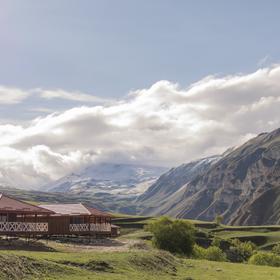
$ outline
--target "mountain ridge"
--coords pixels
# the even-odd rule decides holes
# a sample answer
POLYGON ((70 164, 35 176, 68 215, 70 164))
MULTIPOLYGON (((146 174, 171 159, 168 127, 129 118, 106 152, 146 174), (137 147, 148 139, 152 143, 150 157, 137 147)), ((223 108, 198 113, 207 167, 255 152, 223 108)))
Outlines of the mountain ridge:
MULTIPOLYGON (((141 201, 143 208, 143 213, 148 214, 152 213, 168 215, 180 218, 184 218, 208 220, 214 220, 216 215, 222 215, 224 219, 224 223, 231 224, 255 225, 259 224, 276 223, 280 222, 280 134, 280 128, 268 133, 262 133, 243 144, 225 153, 215 162, 194 176, 179 189, 175 189, 167 201, 163 196, 163 203, 160 204, 157 211, 150 209, 145 201, 141 201), (266 204, 266 210, 261 206, 266 204)), ((144 193, 141 197, 146 197, 144 193)), ((147 189, 146 194, 150 191, 147 189)))

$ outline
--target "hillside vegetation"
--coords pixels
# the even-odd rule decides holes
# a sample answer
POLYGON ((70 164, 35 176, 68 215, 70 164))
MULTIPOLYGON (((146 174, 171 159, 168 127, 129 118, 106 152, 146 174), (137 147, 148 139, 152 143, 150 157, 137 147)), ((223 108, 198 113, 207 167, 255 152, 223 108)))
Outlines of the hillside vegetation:
POLYGON ((35 252, 17 251, 12 253, 8 251, 1 252, 0 263, 2 268, 0 274, 0 279, 13 279, 17 280, 26 279, 77 279, 81 280, 88 279, 105 280, 148 279, 153 280, 157 279, 204 280, 231 280, 235 279, 244 280, 259 280, 268 279, 275 280, 280 278, 280 270, 276 268, 239 264, 212 262, 201 260, 194 260, 177 258, 168 253, 157 251, 147 252, 139 250, 132 250, 128 252, 100 253, 96 252, 92 253, 85 252, 79 253, 57 252, 35 252))
MULTIPOLYGON (((151 245, 152 234, 142 229, 157 219, 150 217, 140 217, 119 215, 113 221, 121 226, 122 236, 110 243, 104 240, 103 245, 92 243, 83 243, 88 242, 85 238, 81 244, 67 240, 63 241, 40 241, 28 243, 18 240, 4 246, 4 240, 0 241, 0 263, 1 267, 0 274, 0 280, 12 280, 58 279, 83 280, 87 279, 106 280, 144 280, 169 279, 180 280, 247 280, 280 279, 280 269, 267 266, 257 266, 246 263, 232 263, 189 258, 164 251, 153 249, 151 245)), ((220 238, 226 242, 231 239, 244 238, 256 243, 258 251, 271 250, 272 245, 280 243, 280 227, 274 226, 246 227, 231 227, 199 221, 189 221, 196 227, 196 242, 207 247, 216 238, 220 238)))

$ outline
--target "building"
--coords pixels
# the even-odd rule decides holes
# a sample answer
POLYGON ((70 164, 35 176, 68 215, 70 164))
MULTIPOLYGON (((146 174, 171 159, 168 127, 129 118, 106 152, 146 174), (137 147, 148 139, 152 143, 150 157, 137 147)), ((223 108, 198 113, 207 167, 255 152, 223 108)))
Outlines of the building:
POLYGON ((94 208, 88 207, 80 203, 78 204, 62 204, 40 205, 36 206, 10 197, 0 193, 0 235, 32 236, 69 235, 86 235, 98 237, 103 236, 115 236, 116 234, 114 229, 112 235, 111 215, 94 208))
POLYGON ((82 235, 105 236, 111 236, 111 215, 94 208, 88 207, 80 203, 81 204, 62 204, 40 205, 39 206, 44 209, 54 212, 55 214, 50 215, 49 220, 49 233, 57 235, 61 234, 65 235, 70 234, 82 235))
POLYGON ((14 199, 3 194, 0 194, 0 235, 6 235, 17 234, 28 235, 35 234, 33 235, 42 234, 48 234, 48 221, 49 217, 55 213, 49 210, 24 202, 14 199))

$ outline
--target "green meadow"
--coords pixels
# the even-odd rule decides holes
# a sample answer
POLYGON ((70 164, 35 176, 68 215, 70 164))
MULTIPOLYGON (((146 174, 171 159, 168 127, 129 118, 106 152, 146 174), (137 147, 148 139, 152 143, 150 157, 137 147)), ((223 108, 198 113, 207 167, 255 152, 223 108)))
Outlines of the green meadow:
MULTIPOLYGON (((10 245, 1 246, 0 265, 0 279, 13 279, 17 280, 28 279, 71 279, 122 280, 166 279, 195 280, 249 280, 280 279, 280 269, 267 266, 258 266, 242 263, 218 262, 188 258, 172 254, 152 248, 151 243, 152 234, 142 228, 156 218, 144 217, 118 216, 113 223, 120 225, 122 234, 115 242, 119 246, 93 246, 54 241, 39 241, 29 244, 22 241, 21 246, 17 246, 18 241, 12 241, 10 245), (119 244, 129 244, 124 247, 119 244)), ((230 227, 197 221, 192 221, 199 232, 203 232, 210 238, 218 237, 226 240, 236 238, 243 240, 249 240, 257 244, 259 250, 270 250, 272 245, 280 242, 280 228, 267 226, 257 227, 230 227)))
POLYGON ((14 252, 6 251, 1 252, 0 260, 2 269, 0 273, 1 279, 94 279, 99 280, 142 279, 174 279, 189 280, 193 279, 206 280, 210 279, 247 280, 280 279, 280 269, 263 266, 256 266, 245 264, 235 264, 223 262, 213 262, 201 260, 195 260, 175 257, 168 253, 154 250, 148 252, 139 250, 131 250, 127 252, 115 252, 111 253, 93 252, 81 252, 77 253, 71 252, 39 252, 17 251, 14 252))

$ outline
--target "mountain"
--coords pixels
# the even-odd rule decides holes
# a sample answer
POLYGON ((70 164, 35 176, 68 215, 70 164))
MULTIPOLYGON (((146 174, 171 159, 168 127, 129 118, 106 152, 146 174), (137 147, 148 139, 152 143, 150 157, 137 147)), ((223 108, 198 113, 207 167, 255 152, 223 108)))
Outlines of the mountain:
MULTIPOLYGON (((145 214, 164 214, 182 218, 200 219, 212 221, 216 215, 223 215, 224 223, 231 224, 247 225, 270 224, 275 224, 280 222, 280 128, 270 133, 263 133, 245 143, 245 144, 229 151, 209 164, 202 171, 192 173, 188 178, 188 169, 179 173, 179 176, 170 176, 172 171, 161 176, 139 199, 139 203, 143 206, 145 214), (153 204, 149 204, 149 198, 152 203, 151 194, 156 189, 157 196, 169 190, 168 197, 166 196, 156 209, 153 204), (187 179, 185 184, 181 186, 184 182, 183 177, 187 179)), ((179 167, 179 170, 184 168, 179 167)))
POLYGON ((160 176, 158 180, 153 184, 141 195, 137 199, 137 203, 140 204, 142 209, 141 214, 144 215, 148 214, 151 215, 157 215, 164 214, 166 211, 165 206, 171 201, 170 196, 172 196, 176 193, 186 184, 197 176, 205 171, 214 163, 221 157, 217 156, 213 156, 188 163, 180 165, 179 167, 170 169, 169 171, 160 176))
POLYGON ((137 195, 143 193, 161 174, 167 170, 167 168, 142 165, 123 164, 99 163, 90 166, 76 173, 70 174, 48 185, 42 187, 43 190, 47 190, 51 192, 56 192, 77 194, 86 192, 100 196, 108 194, 118 196, 137 195))

